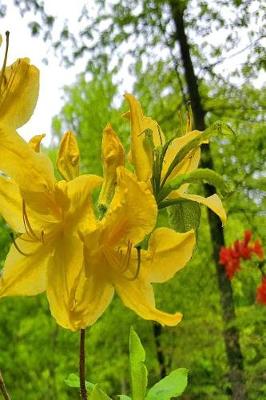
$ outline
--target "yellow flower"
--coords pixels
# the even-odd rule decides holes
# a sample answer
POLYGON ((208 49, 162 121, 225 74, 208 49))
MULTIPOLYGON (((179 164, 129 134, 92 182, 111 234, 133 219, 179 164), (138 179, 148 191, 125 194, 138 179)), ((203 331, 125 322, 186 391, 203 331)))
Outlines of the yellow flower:
MULTIPOLYGON (((0 176, 0 212, 12 229, 20 234, 13 242, 3 268, 0 284, 0 297, 19 295, 35 295, 46 290, 52 313, 60 324, 70 329, 79 329, 78 323, 74 326, 70 318, 71 310, 75 310, 76 305, 75 294, 75 288, 80 278, 83 267, 83 245, 78 233, 89 226, 93 217, 91 194, 93 190, 101 184, 102 178, 92 175, 75 176, 73 172, 71 181, 62 181, 56 182, 49 159, 43 154, 37 153, 32 149, 38 149, 42 135, 32 139, 29 145, 18 136, 9 134, 7 129, 2 132, 7 138, 7 143, 0 145, 1 151, 0 169, 13 178, 0 176), (58 315, 58 301, 61 307, 58 315)), ((75 140, 69 132, 62 141, 59 153, 59 170, 63 175, 74 167, 71 156, 75 140), (70 143, 70 149, 66 143, 70 143)), ((80 324, 84 327, 82 320, 80 324)))
POLYGON ((18 60, 10 66, 1 71, 0 76, 0 122, 1 126, 8 126, 15 129, 25 124, 31 116, 33 112, 37 102, 39 91, 39 70, 34 66, 30 64, 29 59, 23 58, 18 60))
POLYGON ((102 146, 102 153, 103 175, 104 179, 100 195, 98 201, 99 207, 102 212, 106 211, 110 203, 113 196, 117 181, 116 169, 120 166, 124 166, 125 162, 125 157, 124 150, 123 146, 115 132, 113 130, 109 123, 103 131, 102 146))
POLYGON ((100 221, 95 220, 82 235, 85 246, 84 250, 85 264, 85 274, 88 279, 79 281, 87 288, 80 287, 80 294, 77 298, 77 304, 80 304, 81 312, 87 307, 87 325, 91 325, 97 320, 107 307, 116 291, 125 305, 134 311, 144 319, 153 320, 165 325, 174 326, 182 319, 181 313, 169 314, 156 309, 153 289, 151 283, 156 282, 164 282, 170 279, 180 269, 186 264, 191 257, 195 241, 195 236, 193 231, 181 234, 167 228, 160 228, 151 233, 147 250, 140 250, 138 245, 154 228, 157 216, 157 207, 153 196, 144 182, 137 181, 134 175, 122 167, 117 167, 117 183, 114 196, 106 213, 100 221))
MULTIPOLYGON (((144 116, 141 106, 134 96, 126 93, 125 97, 129 104, 130 110, 126 115, 130 120, 131 126, 131 159, 137 176, 139 180, 147 182, 151 179, 153 172, 153 158, 148 154, 153 150, 152 145, 155 148, 164 145, 165 141, 164 137, 157 123, 149 117, 144 116), (147 135, 152 135, 148 139, 151 143, 147 143, 147 135)), ((177 190, 172 191, 167 198, 172 199, 184 199, 193 201, 205 205, 218 215, 224 224, 226 221, 226 214, 219 196, 215 194, 206 198, 202 196, 186 193, 189 184, 184 184, 177 190)), ((175 139, 171 142, 165 153, 160 182, 163 182, 169 167, 174 159, 175 155, 186 145, 194 139, 200 138, 201 132, 196 130, 188 132, 183 136, 175 139)), ((180 175, 189 173, 197 169, 200 159, 200 148, 196 147, 190 151, 187 155, 173 170, 166 180, 166 184, 174 178, 180 175)))

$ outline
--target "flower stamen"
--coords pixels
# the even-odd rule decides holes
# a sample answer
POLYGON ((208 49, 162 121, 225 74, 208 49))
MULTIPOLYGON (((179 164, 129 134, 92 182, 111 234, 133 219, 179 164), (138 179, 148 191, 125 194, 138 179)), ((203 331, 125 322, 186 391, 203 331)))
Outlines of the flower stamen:
POLYGON ((9 31, 6 31, 5 36, 6 34, 6 43, 5 54, 3 64, 1 71, 0 82, 0 94, 1 92, 2 85, 5 79, 5 71, 7 62, 7 58, 9 46, 9 31))
POLYGON ((37 240, 38 241, 44 242, 44 232, 42 229, 41 233, 41 237, 39 238, 34 231, 31 226, 26 210, 26 205, 24 200, 23 199, 22 206, 23 221, 26 232, 31 239, 33 239, 33 241, 37 240))
POLYGON ((27 253, 23 252, 19 247, 16 242, 16 240, 13 233, 10 233, 10 236, 13 244, 17 251, 24 256, 33 256, 31 255, 35 254, 35 252, 27 253))
POLYGON ((127 277, 127 280, 132 281, 136 280, 138 278, 140 270, 141 264, 141 247, 137 246, 136 248, 137 252, 137 266, 135 274, 131 277, 127 277))

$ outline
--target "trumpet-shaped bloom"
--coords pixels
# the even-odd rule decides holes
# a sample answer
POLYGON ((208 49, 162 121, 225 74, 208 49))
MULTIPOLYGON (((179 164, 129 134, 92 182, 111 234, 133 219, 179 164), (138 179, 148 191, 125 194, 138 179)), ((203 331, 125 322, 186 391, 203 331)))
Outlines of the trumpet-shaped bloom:
MULTIPOLYGON (((144 319, 153 320, 163 324, 171 326, 175 325, 180 321, 182 316, 180 313, 170 314, 156 309, 152 282, 164 282, 173 277, 175 273, 185 265, 191 257, 195 241, 195 236, 193 231, 181 234, 167 228, 158 228, 150 235, 148 250, 139 250, 138 245, 152 230, 156 222, 157 210, 154 198, 144 182, 138 182, 135 176, 120 166, 117 170, 117 184, 114 196, 108 209, 102 220, 90 225, 90 229, 82 235, 85 246, 84 248, 86 281, 81 283, 87 286, 87 289, 82 291, 83 299, 76 302, 87 304, 87 324, 93 324, 104 311, 110 302, 115 290, 126 306, 134 311, 144 319)), ((58 304, 58 311, 62 307, 58 304)))
MULTIPOLYGON (((152 176, 153 170, 153 157, 149 156, 153 149, 151 146, 157 147, 163 145, 165 141, 162 133, 157 123, 149 117, 144 116, 140 103, 136 100, 134 96, 126 93, 125 97, 129 104, 130 110, 126 115, 130 120, 131 126, 131 159, 135 169, 136 174, 139 180, 148 182, 152 176), (152 143, 147 144, 147 132, 150 132, 152 143)), ((226 214, 219 196, 215 194, 206 198, 200 196, 186 193, 189 184, 183 184, 180 188, 171 192, 168 196, 169 199, 185 199, 197 202, 208 207, 219 216, 224 224, 226 221, 226 214)), ((164 160, 161 173, 161 182, 165 180, 168 169, 178 152, 193 139, 200 138, 201 132, 196 130, 187 133, 183 136, 173 140, 168 147, 164 156, 164 160)), ((200 148, 196 147, 189 152, 175 167, 171 173, 166 179, 166 183, 179 175, 186 174, 191 172, 197 169, 200 159, 200 148)))
POLYGON ((6 68, 1 72, 0 79, 0 123, 1 125, 16 129, 23 125, 28 121, 32 114, 37 102, 39 91, 39 72, 37 68, 29 63, 29 59, 23 58, 18 60, 10 66, 6 68))
MULTIPOLYGON (((0 212, 4 217, 11 228, 21 234, 13 241, 3 269, 0 284, 0 296, 23 295, 35 295, 46 290, 52 314, 57 317, 55 304, 58 297, 62 300, 62 306, 58 320, 60 324, 62 316, 68 315, 61 324, 69 329, 78 329, 69 319, 70 311, 76 307, 74 290, 76 283, 82 276, 81 272, 83 267, 83 245, 80 239, 78 232, 88 228, 92 220, 93 213, 91 195, 93 190, 101 184, 102 178, 92 175, 84 175, 75 177, 70 181, 55 181, 49 159, 43 154, 36 153, 32 148, 37 148, 41 137, 34 138, 29 145, 11 131, 6 145, 0 143, 3 156, 0 161, 0 168, 12 178, 0 176, 0 212)), ((67 171, 72 169, 71 157, 60 148, 60 159, 66 158, 62 164, 67 171)), ((62 143, 63 148, 68 137, 63 139, 62 143)), ((10 132, 5 130, 3 134, 10 132)))

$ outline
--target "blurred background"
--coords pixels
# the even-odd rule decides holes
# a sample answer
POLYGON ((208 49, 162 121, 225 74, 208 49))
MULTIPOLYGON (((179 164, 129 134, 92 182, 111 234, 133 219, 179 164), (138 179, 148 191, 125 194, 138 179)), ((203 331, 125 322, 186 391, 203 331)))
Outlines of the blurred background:
MULTIPOLYGON (((129 326, 134 325, 146 349, 150 386, 166 373, 177 367, 188 367, 190 379, 183 400, 214 399, 218 400, 239 399, 262 400, 266 398, 266 336, 265 332, 266 306, 256 303, 256 290, 261 281, 263 268, 259 269, 256 257, 242 263, 240 272, 230 281, 218 261, 220 247, 243 237, 243 232, 248 229, 264 244, 266 239, 265 202, 266 178, 265 121, 266 109, 265 2, 244 0, 119 0, 80 0, 72 2, 29 0, 0 0, 1 32, 10 31, 9 62, 27 55, 41 71, 41 86, 39 102, 32 119, 19 131, 26 140, 38 133, 46 133, 44 150, 55 160, 57 146, 64 131, 70 129, 76 132, 81 151, 82 172, 101 174, 100 154, 102 129, 110 121, 125 145, 129 148, 129 125, 120 115, 127 110, 122 98, 125 90, 140 98, 145 114, 157 120, 167 137, 184 135, 188 108, 192 109, 195 129, 203 130, 218 120, 229 124, 235 134, 214 138, 203 150, 202 166, 211 166, 235 187, 223 201, 228 214, 228 222, 224 227, 202 207, 197 247, 191 262, 169 282, 156 288, 157 306, 169 311, 181 310, 185 317, 177 328, 162 328, 140 319, 115 299, 105 314, 87 333, 87 380, 101 383, 110 395, 129 393, 128 342, 129 326)), ((11 298, 0 300, 0 366, 12 399, 42 400, 58 399, 63 400, 80 398, 77 390, 66 386, 64 381, 70 373, 78 373, 79 335, 58 327, 50 315, 45 295, 32 298, 11 298)), ((0 220, 1 268, 9 248, 10 238, 5 222, 0 220)), ((210 188, 193 185, 192 193, 209 194, 210 188)), ((1 54, 3 60, 4 47, 2 43, 1 54)))

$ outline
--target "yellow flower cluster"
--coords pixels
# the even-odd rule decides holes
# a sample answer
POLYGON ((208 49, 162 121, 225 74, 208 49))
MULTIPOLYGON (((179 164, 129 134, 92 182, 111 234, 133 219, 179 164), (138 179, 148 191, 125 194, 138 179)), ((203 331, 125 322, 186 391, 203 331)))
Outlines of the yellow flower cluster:
MULTIPOLYGON (((0 172, 0 213, 14 233, 13 242, 5 262, 0 281, 0 297, 20 295, 32 296, 46 291, 52 315, 61 326, 74 331, 92 325, 103 313, 111 301, 115 291, 119 295, 123 303, 143 318, 171 326, 175 325, 183 318, 180 313, 170 314, 156 309, 152 283, 167 281, 190 260, 195 243, 194 231, 179 233, 166 227, 156 228, 158 203, 152 182, 154 164, 153 149, 164 145, 165 140, 157 123, 149 117, 144 116, 139 103, 131 94, 125 94, 131 110, 126 114, 131 124, 131 144, 130 157, 135 173, 130 172, 125 166, 125 154, 122 144, 110 125, 103 131, 102 150, 103 177, 79 173, 79 149, 73 132, 65 133, 60 144, 56 166, 64 180, 56 181, 52 164, 48 157, 39 151, 43 135, 36 136, 27 144, 15 131, 30 118, 37 101, 39 86, 39 73, 37 68, 31 65, 28 59, 21 59, 2 70, 0 84, 0 172), (101 217, 96 216, 91 192, 102 187, 98 201, 101 217)), ((201 132, 193 131, 180 138, 174 139, 166 150, 160 175, 160 182, 170 181, 178 175, 195 170, 200 158, 200 148, 193 149, 173 170, 168 177, 167 172, 177 152, 201 132)), ((217 194, 206 199, 186 193, 187 183, 167 195, 170 199, 183 198, 206 204, 225 221, 225 213, 217 194)))

